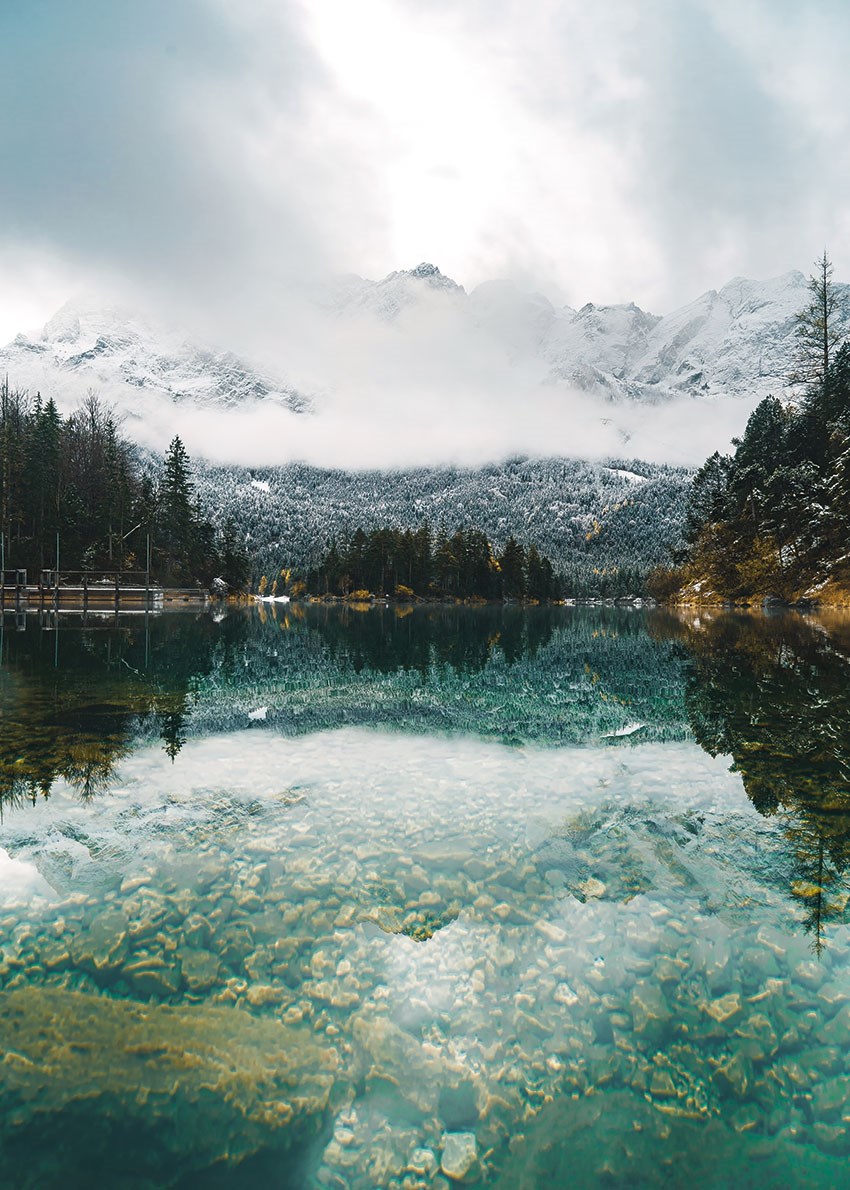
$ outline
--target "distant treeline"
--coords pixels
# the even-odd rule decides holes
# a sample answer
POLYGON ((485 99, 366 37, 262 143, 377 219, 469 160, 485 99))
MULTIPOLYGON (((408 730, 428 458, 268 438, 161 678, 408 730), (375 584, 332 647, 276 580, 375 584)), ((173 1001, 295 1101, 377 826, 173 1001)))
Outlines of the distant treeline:
POLYGON ((245 553, 230 525, 218 533, 201 514, 195 495, 188 454, 179 438, 174 438, 160 467, 148 460, 120 433, 112 410, 91 392, 79 409, 63 419, 53 400, 11 389, 6 381, 0 388, 0 524, 7 567, 34 570, 55 566, 58 534, 61 569, 146 569, 148 536, 151 542, 151 571, 158 580, 170 583, 209 582, 218 576, 237 586, 246 580, 249 568, 245 553))
POLYGON ((458 529, 451 537, 441 531, 435 535, 426 523, 414 531, 383 527, 368 533, 359 528, 342 550, 333 544, 318 566, 306 573, 306 586, 309 593, 348 595, 358 591, 385 595, 459 598, 551 600, 563 596, 563 581, 556 576, 549 560, 532 544, 527 549, 510 536, 502 552, 496 552, 484 533, 475 529, 458 529))

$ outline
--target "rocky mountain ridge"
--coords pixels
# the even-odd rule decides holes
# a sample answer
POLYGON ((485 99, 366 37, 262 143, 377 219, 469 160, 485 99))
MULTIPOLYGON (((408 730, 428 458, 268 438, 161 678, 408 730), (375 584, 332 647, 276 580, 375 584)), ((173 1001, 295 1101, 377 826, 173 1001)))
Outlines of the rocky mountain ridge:
MULTIPOLYGON (((754 401, 784 391, 792 357, 796 315, 809 299, 805 275, 795 270, 763 282, 739 278, 664 316, 654 315, 633 304, 556 306, 540 293, 525 292, 511 281, 488 281, 468 292, 430 263, 412 269, 395 271, 377 282, 349 275, 323 291, 314 305, 330 336, 340 323, 366 323, 383 329, 403 351, 405 340, 415 335, 419 347, 432 336, 436 353, 454 342, 470 342, 516 376, 518 393, 536 384, 586 392, 606 403, 637 402, 655 404, 686 396, 704 399, 739 396, 754 401)), ((20 334, 0 352, 0 367, 16 385, 74 400, 92 387, 139 415, 143 394, 205 406, 239 405, 252 401, 273 401, 297 413, 322 407, 287 381, 284 343, 278 376, 231 352, 193 343, 179 332, 160 327, 130 311, 86 301, 67 303, 32 339, 20 334)), ((850 285, 836 286, 846 324, 850 323, 850 285)))

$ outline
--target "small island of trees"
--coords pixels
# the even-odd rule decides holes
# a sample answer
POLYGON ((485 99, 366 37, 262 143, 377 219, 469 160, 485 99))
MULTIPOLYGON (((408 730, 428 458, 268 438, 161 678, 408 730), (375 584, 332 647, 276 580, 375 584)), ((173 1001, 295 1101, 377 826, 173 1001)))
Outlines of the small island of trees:
POLYGON ((426 523, 415 531, 381 527, 368 534, 359 528, 341 551, 333 544, 322 561, 305 575, 304 586, 309 593, 349 597, 373 593, 401 598, 415 598, 546 601, 560 598, 563 586, 548 559, 532 544, 527 549, 510 536, 502 551, 497 552, 484 533, 476 529, 458 529, 450 536, 441 530, 435 535, 426 523))

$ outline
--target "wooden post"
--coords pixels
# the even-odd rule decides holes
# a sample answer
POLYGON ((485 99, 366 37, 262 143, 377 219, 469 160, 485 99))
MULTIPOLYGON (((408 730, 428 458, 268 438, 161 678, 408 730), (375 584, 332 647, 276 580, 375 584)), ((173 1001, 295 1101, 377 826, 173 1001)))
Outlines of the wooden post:
POLYGON ((115 590, 114 594, 115 614, 117 618, 119 609, 119 590, 120 576, 118 572, 115 573, 115 590))

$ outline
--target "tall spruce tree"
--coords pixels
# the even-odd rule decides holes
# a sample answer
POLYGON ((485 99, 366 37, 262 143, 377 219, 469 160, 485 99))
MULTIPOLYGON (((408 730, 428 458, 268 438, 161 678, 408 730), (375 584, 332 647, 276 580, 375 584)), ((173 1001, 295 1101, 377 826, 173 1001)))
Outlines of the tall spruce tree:
POLYGON ((194 545, 193 484, 191 477, 189 457, 179 436, 174 436, 165 455, 159 497, 159 526, 161 537, 161 546, 167 554, 167 565, 174 574, 188 573, 194 545))
POLYGON ((789 382, 795 385, 822 386, 828 376, 833 355, 845 337, 841 325, 841 302, 833 280, 833 266, 825 249, 822 257, 815 262, 816 271, 808 280, 809 302, 796 316, 796 348, 789 382))

